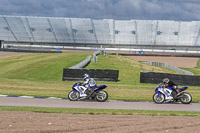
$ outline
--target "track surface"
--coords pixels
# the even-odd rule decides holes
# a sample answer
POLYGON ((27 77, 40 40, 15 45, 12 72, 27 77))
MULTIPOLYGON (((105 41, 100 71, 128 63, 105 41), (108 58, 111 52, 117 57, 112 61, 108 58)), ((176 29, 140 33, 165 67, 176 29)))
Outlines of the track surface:
POLYGON ((79 108, 98 109, 121 109, 140 110, 151 110, 170 111, 200 111, 200 103, 192 103, 188 105, 183 104, 179 103, 170 103, 160 104, 156 104, 152 102, 140 102, 120 101, 114 101, 112 100, 105 102, 87 101, 79 101, 73 102, 66 99, 44 99, 36 98, 12 97, 0 97, 0 106, 14 106, 33 107, 47 107, 66 108, 79 108))

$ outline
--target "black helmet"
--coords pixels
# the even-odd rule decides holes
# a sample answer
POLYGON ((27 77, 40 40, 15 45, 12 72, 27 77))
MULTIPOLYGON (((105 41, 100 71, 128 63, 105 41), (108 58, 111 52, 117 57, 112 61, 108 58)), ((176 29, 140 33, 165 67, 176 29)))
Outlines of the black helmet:
POLYGON ((170 80, 168 78, 164 78, 163 80, 163 84, 168 84, 170 80))

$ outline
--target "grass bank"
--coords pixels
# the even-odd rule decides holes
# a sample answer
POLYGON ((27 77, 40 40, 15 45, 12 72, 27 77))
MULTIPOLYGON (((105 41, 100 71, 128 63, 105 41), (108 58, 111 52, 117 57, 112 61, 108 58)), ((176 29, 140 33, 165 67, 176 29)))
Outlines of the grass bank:
MULTIPOLYGON (((138 62, 126 57, 121 56, 107 55, 105 56, 102 55, 98 56, 98 63, 96 63, 92 62, 87 68, 94 69, 113 69, 120 70, 119 73, 119 80, 121 81, 114 83, 108 82, 109 87, 108 92, 112 94, 110 97, 111 99, 124 100, 147 101, 152 101, 152 96, 154 93, 154 88, 158 85, 154 84, 141 84, 140 81, 140 72, 148 71, 155 72, 171 73, 175 73, 177 72, 167 69, 166 69, 159 67, 152 66, 138 62)), ((189 89, 186 91, 188 92, 192 95, 194 103, 195 102, 200 102, 200 87, 194 86, 189 86, 189 89)), ((200 59, 198 62, 198 66, 194 69, 200 70, 200 59)), ((200 73, 195 73, 199 74, 200 76, 200 73)))
POLYGON ((197 66, 193 68, 182 68, 184 69, 192 72, 192 74, 193 72, 195 76, 200 76, 200 58, 197 63, 197 66))
POLYGON ((0 111, 28 111, 32 112, 47 113, 60 113, 77 114, 82 114, 99 115, 103 114, 110 115, 141 115, 158 116, 200 116, 200 112, 196 112, 190 111, 192 112, 186 111, 161 111, 143 110, 123 110, 105 109, 83 109, 65 108, 45 108, 33 107, 35 108, 29 107, 0 107, 0 111))
POLYGON ((72 82, 63 82, 62 79, 63 68, 67 68, 76 64, 80 62, 85 59, 88 55, 88 53, 79 53, 67 52, 69 53, 55 54, 24 54, 20 55, 4 56, 0 57, 0 94, 13 95, 17 95, 40 96, 45 96, 66 97, 67 92, 65 88, 71 88, 72 82))
MULTIPOLYGON (((61 97, 63 98, 67 96, 74 82, 68 82, 70 81, 63 82, 62 79, 63 68, 66 68, 74 65, 78 63, 84 59, 90 54, 86 53, 78 53, 68 52, 70 53, 54 54, 28 54, 20 55, 4 56, 0 57, 0 94, 11 95, 26 95, 30 96, 53 97, 61 97)), ((98 58, 98 63, 91 62, 91 64, 86 68, 93 69, 114 69, 119 70, 119 82, 97 82, 97 84, 105 84, 109 87, 105 89, 109 94, 109 99, 123 100, 146 101, 152 101, 152 96, 154 93, 155 84, 140 84, 140 72, 147 71, 159 72, 176 73, 168 69, 147 65, 122 56, 112 55, 105 55, 107 56, 99 55, 98 58)), ((192 88, 187 91, 192 94, 194 102, 200 102, 200 89, 197 87, 189 87, 192 88)))

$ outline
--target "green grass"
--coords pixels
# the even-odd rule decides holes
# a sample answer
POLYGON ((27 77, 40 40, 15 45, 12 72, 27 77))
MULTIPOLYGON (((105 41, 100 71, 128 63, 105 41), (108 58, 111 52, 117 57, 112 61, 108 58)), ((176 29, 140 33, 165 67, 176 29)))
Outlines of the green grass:
POLYGON ((28 111, 32 112, 49 113, 59 113, 76 114, 81 114, 98 115, 104 114, 109 115, 142 115, 159 116, 200 116, 200 112, 188 111, 161 111, 143 110, 123 110, 105 109, 83 109, 65 108, 50 108, 32 107, 0 107, 0 111, 28 111))
POLYGON ((194 73, 195 76, 200 76, 200 58, 197 63, 197 66, 194 68, 182 68, 188 71, 192 71, 190 72, 194 73))
POLYGON ((74 65, 78 63, 84 59, 89 55, 85 54, 79 54, 66 53, 62 54, 33 54, 19 55, 4 57, 0 57, 1 62, 0 65, 1 72, 0 73, 0 77, 2 77, 10 79, 19 79, 31 81, 56 81, 60 81, 62 80, 62 76, 63 68, 67 68, 74 65))
POLYGON ((69 52, 71 53, 53 54, 28 54, 8 56, 4 56, 0 57, 0 94, 14 95, 18 95, 41 96, 49 96, 62 97, 66 97, 68 92, 67 93, 66 88, 71 88, 72 82, 63 82, 62 79, 63 68, 67 68, 76 64, 80 62, 85 59, 88 55, 88 53, 75 53, 69 52))
POLYGON ((99 55, 98 58, 98 63, 96 63, 92 62, 88 67, 85 68, 94 69, 110 69, 119 70, 119 82, 116 83, 118 84, 131 85, 138 84, 136 85, 140 84, 140 72, 148 71, 155 72, 161 72, 172 73, 176 73, 176 72, 171 70, 159 67, 152 66, 142 63, 133 60, 127 57, 113 55, 109 55, 103 56, 105 55, 99 55))
MULTIPOLYGON (((115 83, 107 82, 108 83, 105 83, 109 85, 109 89, 107 89, 108 93, 111 94, 109 98, 113 99, 122 100, 126 100, 145 101, 152 101, 152 96, 154 93, 154 88, 158 85, 154 84, 141 84, 140 81, 140 72, 147 71, 157 72, 172 73, 177 73, 171 70, 158 67, 152 66, 138 62, 126 57, 121 56, 107 55, 105 56, 101 55, 99 56, 98 57, 98 63, 96 63, 92 62, 87 68, 94 69, 113 69, 120 70, 119 73, 119 79, 120 81, 115 83)), ((189 86, 189 88, 187 92, 191 93, 194 102, 200 102, 200 88, 196 86, 189 86)), ((104 84, 104 81, 99 83, 104 84)))
MULTIPOLYGON (((0 57, 0 94, 11 95, 25 95, 32 96, 53 97, 57 97, 66 98, 71 88, 74 83, 73 81, 69 82, 70 81, 63 82, 62 79, 63 68, 67 68, 76 64, 84 59, 89 55, 86 53, 63 53, 61 54, 28 54, 8 56, 4 56, 0 57)), ((128 58, 120 56, 112 55, 105 55, 107 56, 99 55, 98 58, 98 63, 91 62, 91 64, 86 68, 93 69, 112 69, 119 70, 119 82, 96 82, 99 84, 104 84, 108 85, 107 91, 109 95, 109 99, 123 100, 146 101, 152 101, 152 96, 154 93, 155 84, 140 84, 140 72, 147 71, 159 72, 172 73, 176 73, 170 70, 152 66, 134 61, 128 58)), ((148 115, 157 116, 161 115, 166 116, 200 116, 199 112, 171 111, 132 110, 117 110, 95 109, 77 109, 55 108, 42 108, 20 107, 0 107, 0 111, 28 111, 46 113, 59 113, 82 114, 100 114, 123 115, 148 115)), ((194 102, 200 102, 200 91, 199 87, 190 86, 189 93, 191 93, 194 102)), ((189 70, 190 71, 195 72, 196 76, 200 74, 200 60, 197 67, 189 70)))
MULTIPOLYGON (((73 81, 69 82, 70 81, 63 82, 62 79, 63 68, 66 68, 74 65, 78 63, 84 59, 90 54, 86 53, 74 53, 70 53, 54 54, 29 54, 9 56, 4 56, 0 57, 0 94, 11 95, 26 95, 31 96, 54 97, 61 97, 63 98, 67 96, 71 88, 74 83, 73 81)), ((164 69, 159 67, 156 67, 141 63, 125 57, 113 55, 105 55, 107 56, 99 55, 98 58, 98 63, 93 62, 86 68, 95 69, 112 69, 119 70, 119 82, 97 82, 97 84, 105 84, 109 87, 105 89, 109 94, 109 99, 123 100, 146 101, 152 101, 152 97, 154 93, 155 84, 140 84, 140 72, 147 71, 171 73, 176 73, 168 69, 164 69)), ((199 87, 191 87, 187 90, 192 96, 194 102, 200 102, 200 91, 199 87)))

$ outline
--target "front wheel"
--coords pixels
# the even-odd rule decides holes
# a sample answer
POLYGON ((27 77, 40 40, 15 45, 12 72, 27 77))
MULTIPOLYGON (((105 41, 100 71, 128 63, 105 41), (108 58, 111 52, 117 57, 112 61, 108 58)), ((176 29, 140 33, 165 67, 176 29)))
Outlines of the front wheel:
POLYGON ((72 90, 68 95, 69 100, 72 101, 77 101, 79 99, 80 95, 78 91, 76 91, 72 90))
POLYGON ((164 94, 160 93, 161 92, 156 92, 153 96, 153 101, 158 104, 160 104, 164 102, 165 101, 165 97, 164 94))
POLYGON ((105 91, 101 91, 97 92, 96 96, 96 100, 99 102, 103 102, 107 100, 108 98, 108 93, 105 91))
POLYGON ((180 103, 186 104, 190 104, 192 101, 192 96, 188 93, 184 92, 181 96, 180 101, 182 102, 180 103))

